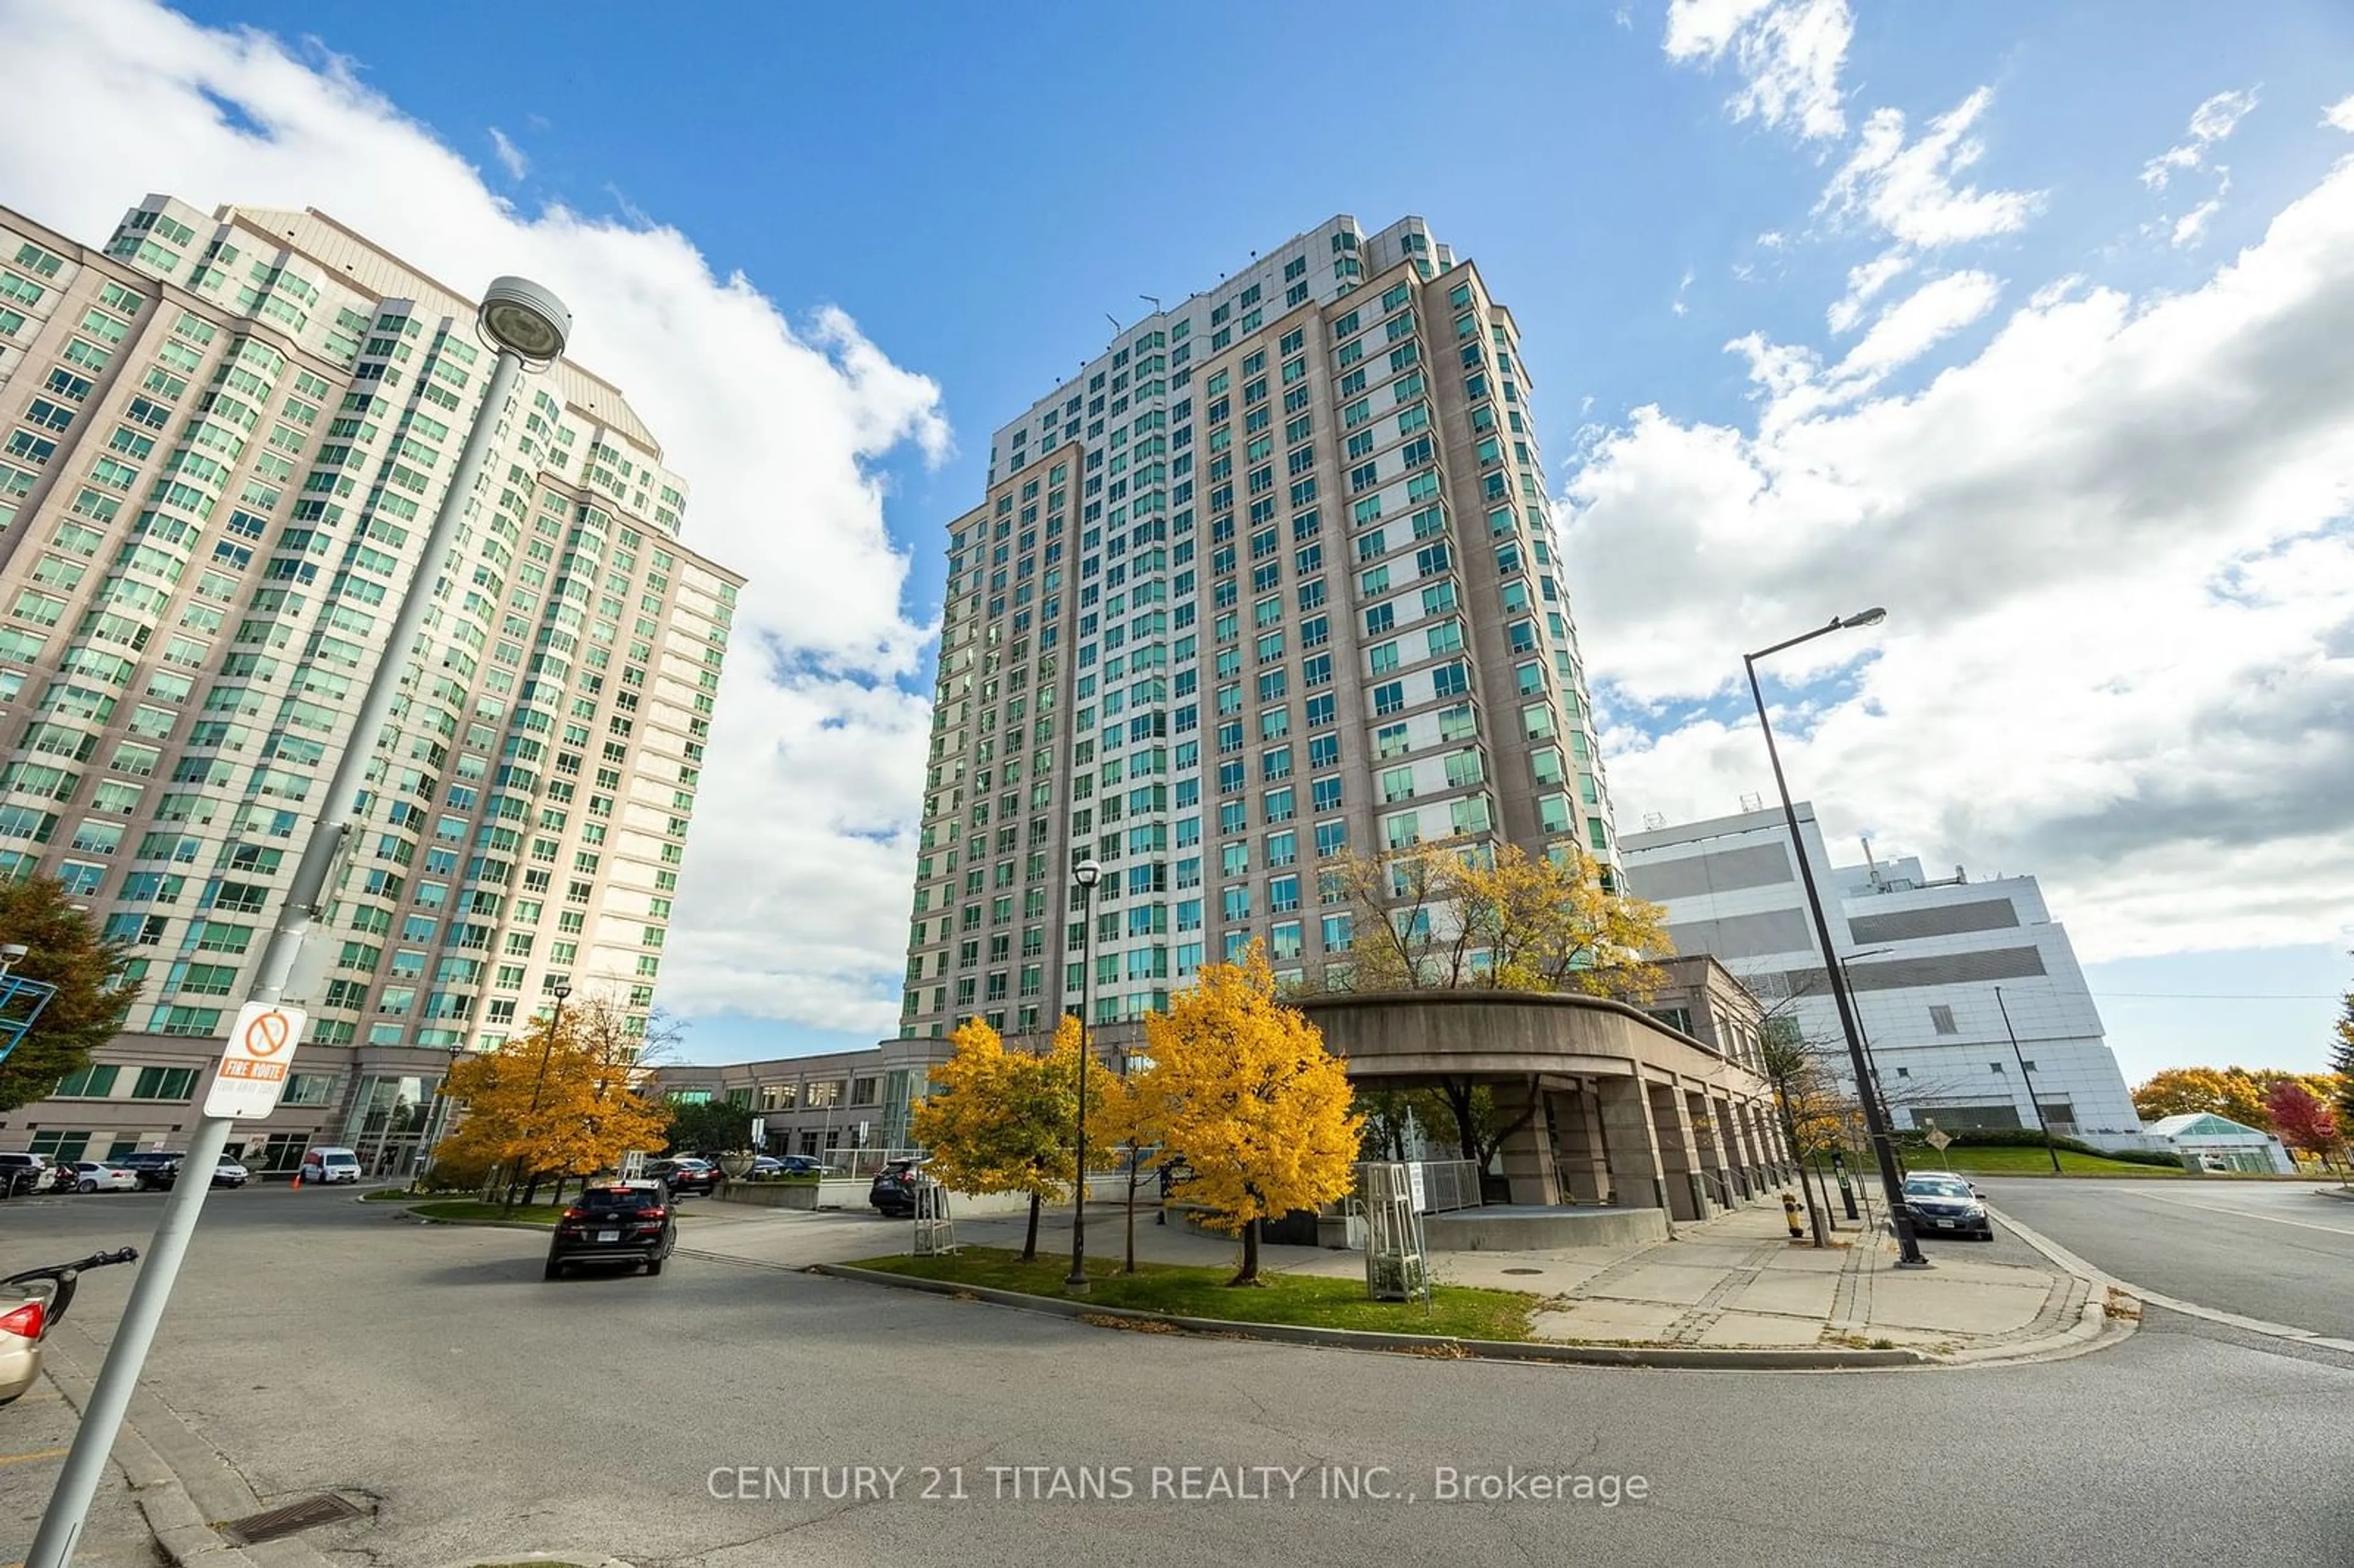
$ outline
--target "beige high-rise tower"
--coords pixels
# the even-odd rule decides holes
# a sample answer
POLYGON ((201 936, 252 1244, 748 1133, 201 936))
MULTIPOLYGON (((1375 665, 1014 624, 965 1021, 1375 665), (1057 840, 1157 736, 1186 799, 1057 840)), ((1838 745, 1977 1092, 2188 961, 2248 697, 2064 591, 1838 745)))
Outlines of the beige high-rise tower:
POLYGON ((1371 237, 1343 216, 1272 249, 1225 283, 1121 331, 1109 350, 994 437, 987 499, 952 526, 942 647, 902 1006, 902 1034, 931 1037, 976 1014, 1017 1035, 1039 1033, 1080 1001, 1083 954, 1092 948, 1094 1018, 1115 1023, 1161 1007, 1201 965, 1263 939, 1280 978, 1310 983, 1349 959, 1352 916, 1321 868, 1341 855, 1461 835, 1541 849, 1567 841, 1614 864, 1615 833, 1544 485, 1515 322, 1478 272, 1409 217, 1371 237), (1088 855, 1101 863, 1091 945, 1076 916, 1069 867, 1088 855))
MULTIPOLYGON (((437 593, 422 648, 372 770, 366 826, 314 942, 328 945, 306 1045, 465 1047, 499 1044, 565 985, 610 999, 642 1028, 651 1004, 739 578, 678 540, 685 487, 619 390, 566 360, 519 383, 443 582, 408 581, 489 376, 471 302, 317 212, 195 207, 151 196, 99 252, 0 209, 0 873, 60 876, 131 949, 141 991, 127 1024, 136 1033, 217 1039, 244 990, 366 685, 399 593, 437 593)), ((332 1073, 334 1055, 305 1054, 312 1076, 332 1073)), ((75 1119, 106 1128, 106 1108, 85 1104, 75 1119)))

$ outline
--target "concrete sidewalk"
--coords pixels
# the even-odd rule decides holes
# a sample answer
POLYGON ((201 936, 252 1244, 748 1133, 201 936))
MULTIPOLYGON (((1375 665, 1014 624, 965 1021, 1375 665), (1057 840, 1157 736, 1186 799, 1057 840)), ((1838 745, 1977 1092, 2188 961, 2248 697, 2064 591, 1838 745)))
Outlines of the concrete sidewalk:
MULTIPOLYGON (((1893 1238, 1851 1231, 1825 1249, 1790 1241, 1780 1211, 1754 1206, 1678 1226, 1678 1239, 1647 1244, 1527 1252, 1433 1252, 1432 1266, 1440 1283, 1519 1290, 1541 1298, 1532 1320, 1535 1338, 1567 1343, 1640 1344, 1695 1349, 1903 1348, 1964 1362, 2021 1358, 2090 1340, 2102 1328, 2105 1300, 2095 1282, 2049 1265, 2035 1266, 1978 1261, 1940 1247, 1929 1270, 1898 1270, 1893 1238)), ((681 1232, 681 1251, 707 1257, 793 1268, 907 1252, 909 1225, 854 1212, 757 1211, 713 1202, 681 1232)), ((1135 1228, 1140 1261, 1225 1267, 1238 1261, 1238 1243, 1156 1222, 1158 1207, 1140 1205, 1135 1228)), ((1268 1245, 1260 1249, 1267 1270, 1336 1277, 1362 1277, 1363 1255, 1355 1252, 1268 1245)), ((1125 1255, 1125 1211, 1107 1202, 1088 1205, 1087 1238, 1092 1261, 1125 1255)), ((960 1245, 1019 1249, 1026 1220, 1017 1215, 956 1221, 960 1245)), ((1068 1255, 1071 1212, 1064 1205, 1042 1216, 1041 1253, 1068 1255)))

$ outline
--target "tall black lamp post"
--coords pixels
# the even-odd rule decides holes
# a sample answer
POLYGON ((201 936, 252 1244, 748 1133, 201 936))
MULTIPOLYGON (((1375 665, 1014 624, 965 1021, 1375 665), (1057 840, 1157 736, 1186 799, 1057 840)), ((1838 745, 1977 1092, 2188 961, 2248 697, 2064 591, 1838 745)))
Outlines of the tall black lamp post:
POLYGON ((2055 1176, 2063 1173, 2049 1120, 2041 1103, 2036 1099, 2030 1065, 2026 1063, 2008 1012, 2000 986, 1993 989, 2015 1060, 2018 1064, 2030 1105, 2041 1128, 2048 1155, 2055 1176))
POLYGON ((1869 1135, 1872 1143, 1887 1203, 1900 1248, 1900 1266, 1928 1267, 1903 1201, 1902 1183, 1883 1109, 1864 1049, 1852 1000, 1849 992, 1770 727, 1756 670, 1757 660, 1834 631, 1878 624, 1885 619, 1885 609, 1874 608, 1851 616, 1838 618, 1813 630, 1744 655, 1744 664, 1769 755, 1791 841, 1850 1059, 1869 1135))
MULTIPOLYGON (((556 1001, 535 1077, 535 1086, 527 1118, 529 1127, 535 1128, 553 1047, 559 1036, 563 1007, 572 990, 568 981, 560 980, 549 989, 556 1001)), ((511 1181, 509 1189, 510 1203, 519 1182, 511 1181)), ((536 1178, 535 1173, 531 1185, 535 1189, 536 1178)))
POLYGON ((1085 858, 1073 866, 1073 877, 1078 894, 1083 927, 1080 999, 1080 1054, 1078 1065, 1074 1213, 1071 1270, 1065 1283, 1067 1295, 1085 1296, 1090 1289, 1085 1271, 1085 1206, 1087 1192, 1087 1088, 1091 1044, 1089 1040, 1092 963, 1092 894, 1101 876, 1101 865, 1092 858, 1085 858))

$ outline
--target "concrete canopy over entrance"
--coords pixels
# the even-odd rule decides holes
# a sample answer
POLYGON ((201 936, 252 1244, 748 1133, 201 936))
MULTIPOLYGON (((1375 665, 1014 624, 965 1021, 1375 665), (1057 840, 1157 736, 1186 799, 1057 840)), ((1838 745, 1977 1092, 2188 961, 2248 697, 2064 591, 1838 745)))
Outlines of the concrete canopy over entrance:
POLYGON ((1332 993, 1293 1000, 1345 1063, 1351 1081, 1367 1088, 1437 1088, 1445 1078, 1490 1085, 1502 1122, 1528 1118, 1504 1139, 1499 1155, 1515 1204, 1601 1203, 1664 1209, 1672 1220, 1701 1220, 1722 1208, 1762 1199, 1791 1169, 1767 1081, 1738 1059, 1622 1001, 1585 995, 1476 990, 1431 990, 1377 993, 1332 993))

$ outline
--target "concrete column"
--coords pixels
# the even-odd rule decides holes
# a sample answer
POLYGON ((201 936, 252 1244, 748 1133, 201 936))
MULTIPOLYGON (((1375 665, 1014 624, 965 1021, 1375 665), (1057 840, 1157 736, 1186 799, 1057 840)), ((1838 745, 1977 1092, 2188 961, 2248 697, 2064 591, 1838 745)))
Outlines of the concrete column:
POLYGON ((1613 1202, 1622 1207, 1650 1208, 1666 1206, 1659 1152, 1653 1128, 1649 1098, 1638 1076, 1607 1075, 1595 1078, 1597 1118, 1605 1150, 1613 1202))
POLYGON ((1734 1130, 1732 1157, 1745 1196, 1753 1201, 1762 1199, 1766 1183, 1762 1165, 1742 1103, 1728 1096, 1721 1104, 1723 1118, 1734 1130))
POLYGON ((1728 1153, 1729 1129, 1715 1118, 1715 1103, 1705 1091, 1680 1091, 1693 1138, 1705 1194, 1716 1204, 1728 1208, 1737 1205, 1739 1199, 1731 1176, 1732 1159, 1728 1153))
POLYGON ((1550 1206, 1560 1202, 1560 1194, 1551 1157, 1552 1135, 1545 1096, 1532 1077, 1494 1083, 1492 1092, 1499 1126, 1508 1126, 1527 1113, 1528 1123, 1503 1139, 1499 1153, 1511 1203, 1550 1206))
POLYGON ((1598 1204, 1606 1202, 1611 1184, 1609 1165, 1596 1095, 1589 1081, 1575 1092, 1553 1095, 1549 1108, 1556 1153, 1556 1176, 1566 1202, 1598 1204))
POLYGON ((1694 1175, 1702 1169, 1683 1092, 1675 1085, 1645 1085, 1646 1097, 1651 1111, 1668 1212, 1676 1220, 1701 1221, 1709 1217, 1713 1209, 1704 1195, 1695 1190, 1694 1175))
POLYGON ((1775 1154, 1773 1105, 1764 1099, 1753 1099, 1741 1111, 1749 1120, 1749 1146, 1755 1151, 1758 1163, 1758 1181, 1769 1188, 1782 1178, 1782 1164, 1775 1154))
POLYGON ((1755 1195, 1755 1181, 1745 1147, 1745 1130, 1735 1113, 1733 1101, 1729 1097, 1712 1095, 1708 1102, 1713 1124, 1718 1132, 1720 1162, 1729 1172, 1730 1188, 1738 1202, 1747 1203, 1755 1195))

